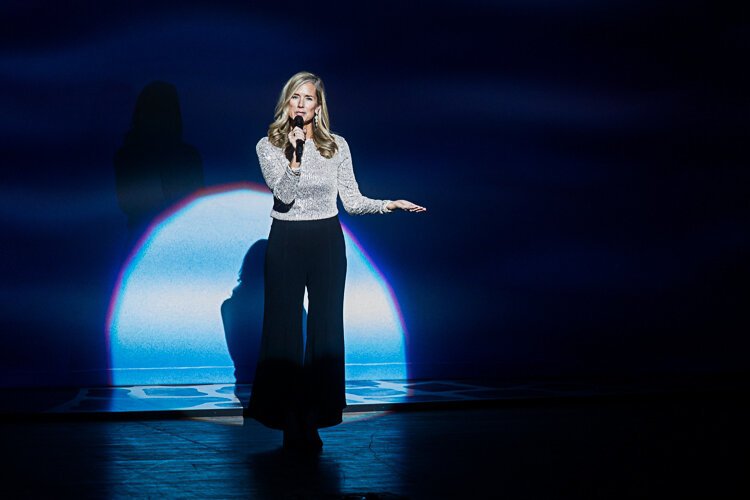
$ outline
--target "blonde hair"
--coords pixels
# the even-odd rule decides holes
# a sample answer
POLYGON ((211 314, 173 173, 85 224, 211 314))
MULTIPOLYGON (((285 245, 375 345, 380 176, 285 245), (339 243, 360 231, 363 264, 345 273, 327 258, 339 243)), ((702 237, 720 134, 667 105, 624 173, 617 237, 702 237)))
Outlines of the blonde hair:
POLYGON ((287 106, 292 96, 299 87, 306 83, 312 83, 316 90, 316 96, 320 109, 317 120, 313 121, 313 139, 317 149, 323 157, 328 158, 333 157, 338 148, 330 130, 330 124, 324 87, 321 78, 311 72, 301 71, 292 76, 284 85, 274 111, 274 120, 270 125, 268 131, 268 138, 270 143, 277 147, 284 149, 287 157, 291 158, 294 147, 288 140, 288 135, 293 126, 293 120, 288 116, 287 106))

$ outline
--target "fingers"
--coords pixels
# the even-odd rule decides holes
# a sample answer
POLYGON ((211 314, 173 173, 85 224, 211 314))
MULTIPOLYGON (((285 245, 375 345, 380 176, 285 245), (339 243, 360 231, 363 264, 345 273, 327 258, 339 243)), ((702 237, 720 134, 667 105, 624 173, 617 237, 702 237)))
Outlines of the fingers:
POLYGON ((398 204, 401 209, 411 212, 416 212, 414 213, 422 212, 426 211, 426 208, 415 204, 406 200, 399 200, 398 204))
POLYGON ((301 129, 299 128, 295 128, 290 131, 288 138, 291 143, 295 143, 298 140, 302 140, 303 142, 306 138, 305 132, 301 129))

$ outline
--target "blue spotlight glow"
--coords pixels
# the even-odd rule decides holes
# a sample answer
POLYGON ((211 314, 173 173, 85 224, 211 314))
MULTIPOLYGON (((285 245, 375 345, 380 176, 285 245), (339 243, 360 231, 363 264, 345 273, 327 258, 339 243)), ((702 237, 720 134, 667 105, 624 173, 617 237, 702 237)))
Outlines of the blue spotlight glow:
MULTIPOLYGON (((181 384, 234 383, 234 367, 228 350, 220 308, 237 284, 238 273, 247 251, 256 241, 267 238, 271 222, 269 212, 273 202, 271 194, 265 188, 247 183, 219 191, 215 189, 199 194, 174 209, 154 224, 136 247, 123 268, 111 301, 107 324, 113 385, 181 384)), ((405 331, 399 309, 392 290, 348 230, 344 228, 348 266, 344 310, 347 379, 407 379, 404 343, 405 331)))

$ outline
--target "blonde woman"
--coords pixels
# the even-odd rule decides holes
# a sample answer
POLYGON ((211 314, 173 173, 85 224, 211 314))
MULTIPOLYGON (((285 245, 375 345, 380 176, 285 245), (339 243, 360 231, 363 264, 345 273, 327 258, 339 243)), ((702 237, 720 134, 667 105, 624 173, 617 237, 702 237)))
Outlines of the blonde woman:
POLYGON ((405 200, 378 200, 365 197, 360 192, 354 175, 350 150, 344 138, 331 132, 323 80, 310 72, 299 72, 290 78, 283 87, 268 134, 257 143, 256 149, 263 176, 274 197, 271 227, 265 259, 264 317, 260 353, 247 414, 268 427, 284 430, 284 448, 319 450, 323 446, 317 429, 341 423, 345 405, 343 306, 346 269, 345 242, 338 217, 337 196, 341 198, 345 210, 351 214, 385 214, 398 209, 413 212, 424 212, 425 208, 405 200), (303 299, 306 288, 308 293, 307 338, 303 339, 303 299), (303 145, 301 157, 297 157, 297 144, 303 145))

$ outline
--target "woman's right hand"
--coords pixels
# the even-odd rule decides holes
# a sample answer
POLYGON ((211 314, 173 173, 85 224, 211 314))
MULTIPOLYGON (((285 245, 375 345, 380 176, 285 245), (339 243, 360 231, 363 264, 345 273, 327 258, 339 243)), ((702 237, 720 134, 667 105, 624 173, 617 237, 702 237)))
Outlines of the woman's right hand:
POLYGON ((297 140, 301 140, 304 142, 306 139, 306 135, 303 129, 297 127, 293 127, 288 136, 290 143, 293 147, 296 147, 297 140))
MULTIPOLYGON (((296 149, 297 140, 305 141, 305 134, 304 130, 298 127, 293 127, 288 135, 288 139, 293 148, 296 149)), ((293 153, 292 158, 290 164, 290 166, 296 173, 296 169, 300 167, 300 163, 301 162, 297 161, 296 153, 293 153)))

